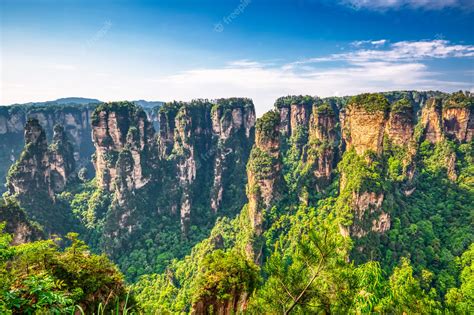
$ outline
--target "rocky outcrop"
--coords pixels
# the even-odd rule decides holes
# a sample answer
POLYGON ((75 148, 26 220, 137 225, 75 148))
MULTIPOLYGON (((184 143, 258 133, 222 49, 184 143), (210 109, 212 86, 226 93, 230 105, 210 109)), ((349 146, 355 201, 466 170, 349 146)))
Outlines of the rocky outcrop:
POLYGON ((358 238, 365 236, 370 231, 375 231, 381 234, 390 228, 390 216, 381 209, 385 196, 384 192, 377 189, 377 191, 365 188, 364 182, 375 180, 358 172, 375 172, 370 170, 373 163, 382 155, 385 135, 396 144, 403 143, 411 138, 413 128, 406 130, 406 134, 398 134, 396 130, 408 125, 413 126, 410 116, 409 106, 403 103, 393 107, 399 109, 394 110, 389 114, 389 102, 382 94, 361 94, 350 99, 341 120, 344 140, 346 144, 346 149, 351 158, 346 158, 341 169, 340 194, 339 207, 345 208, 348 203, 352 217, 352 222, 350 226, 341 227, 342 235, 348 235, 358 238), (348 165, 356 163, 357 167, 348 165))
POLYGON ((311 96, 298 96, 292 96, 282 97, 276 100, 275 106, 279 113, 280 117, 280 132, 283 138, 289 138, 295 135, 299 127, 308 127, 308 126, 313 104, 316 104, 317 99, 311 96))
POLYGON ((127 102, 101 104, 92 116, 93 140, 96 150, 94 162, 98 187, 113 194, 113 201, 104 218, 104 247, 112 258, 133 251, 137 243, 149 239, 155 239, 159 246, 171 246, 161 236, 168 235, 186 240, 200 240, 199 236, 212 227, 217 216, 236 215, 245 203, 245 169, 254 139, 255 112, 251 100, 238 98, 213 101, 197 100, 190 102, 173 102, 164 104, 157 113, 159 130, 155 135, 152 126, 141 109, 127 102), (199 235, 191 234, 198 231, 199 235))
POLYGON ((25 147, 19 160, 11 167, 7 180, 8 192, 13 195, 18 194, 26 194, 30 190, 45 189, 47 183, 46 174, 49 161, 48 154, 48 146, 45 133, 38 120, 34 119, 30 119, 27 123, 24 131, 25 147))
POLYGON ((333 110, 329 104, 325 103, 313 107, 309 128, 309 137, 308 146, 304 155, 304 160, 310 167, 312 171, 312 175, 315 180, 315 189, 321 193, 330 182, 338 153, 337 145, 338 141, 337 137, 338 135, 337 118, 333 110))
MULTIPOLYGON (((90 117, 95 105, 88 105, 66 104, 30 105, 24 105, 2 106, 0 109, 0 177, 2 182, 5 178, 6 172, 13 163, 19 156, 24 146, 23 135, 24 126, 29 118, 36 118, 44 130, 47 140, 51 142, 54 134, 54 126, 59 125, 63 126, 66 134, 73 147, 75 164, 78 168, 85 167, 91 170, 90 157, 94 150, 90 135, 91 134, 90 117)), ((94 175, 90 172, 90 176, 94 175)))
POLYGON ((77 175, 74 173, 75 167, 74 150, 72 145, 69 141, 62 125, 55 125, 54 130, 53 141, 49 148, 49 160, 48 175, 49 179, 50 195, 63 191, 66 186, 67 182, 71 180, 71 177, 77 175))
POLYGON ((432 143, 437 143, 441 141, 444 136, 442 126, 442 119, 441 110, 442 100, 438 98, 431 98, 427 103, 425 107, 422 108, 420 120, 424 130, 423 135, 424 139, 432 143))
MULTIPOLYGON (((90 99, 67 99, 37 104, 35 103, 7 106, 0 106, 0 193, 4 188, 4 181, 8 170, 19 156, 24 146, 23 135, 24 126, 29 118, 36 118, 39 122, 45 132, 47 141, 51 143, 54 133, 54 125, 62 125, 69 140, 73 146, 75 162, 77 169, 84 168, 87 170, 88 178, 94 177, 94 169, 90 159, 95 150, 91 136, 91 116, 99 101, 90 99)), ((152 123, 158 125, 157 110, 161 105, 161 102, 155 102, 149 103, 145 102, 148 107, 144 109, 152 123)))
POLYGON ((369 150, 379 155, 382 153, 383 145, 383 140, 385 125, 387 118, 389 104, 384 96, 377 94, 362 94, 351 99, 341 122, 342 124, 343 138, 349 151, 353 147, 358 155, 362 155, 369 150))
POLYGON ((54 194, 62 191, 67 183, 74 174, 75 163, 73 155, 73 151, 71 143, 69 142, 62 126, 58 125, 54 128, 55 133, 53 139, 53 143, 48 147, 45 133, 38 120, 34 119, 29 119, 25 127, 25 147, 18 161, 12 167, 9 172, 8 181, 8 185, 9 193, 13 195, 27 195, 33 191, 42 190, 46 190, 51 198, 54 198, 54 194))
POLYGON ((390 111, 388 122, 387 122, 385 131, 388 137, 391 141, 394 144, 402 147, 407 146, 412 138, 416 122, 416 118, 414 110, 413 103, 406 99, 402 99, 392 104, 390 111))
POLYGON ((8 195, 12 196, 18 200, 20 204, 31 218, 40 223, 45 225, 45 231, 49 233, 61 231, 66 226, 57 226, 57 219, 64 217, 63 214, 58 215, 59 208, 53 207, 56 198, 56 194, 62 192, 67 184, 75 179, 75 164, 72 145, 68 140, 66 135, 62 126, 57 125, 54 129, 53 143, 48 147, 45 132, 37 119, 29 119, 25 127, 25 147, 20 157, 10 169, 7 180, 8 195))
POLYGON ((43 237, 43 233, 38 226, 32 223, 28 218, 24 210, 19 207, 18 203, 11 199, 8 199, 0 204, 0 222, 5 222, 5 227, 4 232, 8 233, 12 235, 12 239, 11 244, 16 245, 37 240, 43 237))
POLYGON ((255 112, 251 99, 219 99, 212 110, 212 130, 213 134, 217 139, 216 152, 214 162, 214 178, 211 193, 211 208, 214 212, 218 212, 224 202, 224 208, 232 207, 233 203, 238 200, 245 200, 244 191, 226 190, 226 194, 224 194, 224 188, 229 188, 230 184, 235 185, 235 179, 240 179, 240 184, 246 184, 241 175, 245 172, 246 162, 253 144, 255 120, 255 112))
POLYGON ((182 231, 186 235, 191 224, 195 224, 209 214, 192 211, 197 208, 210 208, 213 213, 221 215, 237 213, 245 202, 245 168, 254 138, 255 113, 252 101, 248 99, 235 98, 217 100, 213 103, 206 100, 195 100, 190 103, 176 102, 166 104, 159 110, 160 128, 158 144, 158 150, 162 167, 167 167, 161 185, 164 194, 170 196, 169 200, 159 204, 159 213, 179 214, 182 231))
POLYGON ((354 223, 349 227, 350 235, 357 238, 360 238, 364 236, 370 231, 378 233, 383 233, 390 229, 390 215, 382 210, 382 206, 384 199, 384 193, 366 192, 352 192, 352 208, 354 212, 354 223))
MULTIPOLYGON (((211 160, 214 156, 215 152, 212 147, 210 103, 204 102, 204 103, 185 105, 181 107, 175 119, 174 142, 173 151, 177 157, 174 160, 176 164, 178 184, 181 190, 180 198, 178 199, 177 208, 179 209, 181 226, 185 235, 191 221, 191 208, 195 206, 197 197, 195 194, 197 187, 206 183, 208 188, 210 185, 210 177, 208 172, 211 164, 199 155, 211 151, 211 160)), ((209 196, 209 191, 204 192, 209 196)))
POLYGON ((445 108, 442 113, 443 119, 443 124, 444 130, 448 137, 456 139, 459 142, 467 142, 472 140, 474 127, 474 123, 470 121, 474 120, 474 116, 468 108, 445 108))
POLYGON ((474 131, 474 97, 469 93, 457 92, 446 99, 443 103, 442 117, 443 121, 443 129, 447 137, 461 143, 465 142, 469 142, 473 139, 474 131))
POLYGON ((97 183, 99 187, 107 191, 115 191, 118 185, 120 193, 127 189, 129 191, 143 187, 149 181, 149 175, 146 170, 151 161, 146 159, 147 155, 154 149, 154 130, 145 113, 142 109, 128 102, 116 102, 112 103, 103 104, 97 107, 92 117, 92 136, 94 145, 96 150, 93 162, 96 170, 97 183))
MULTIPOLYGON (((248 216, 253 232, 257 238, 261 236, 263 232, 263 211, 268 208, 281 197, 283 185, 282 168, 279 133, 280 129, 280 114, 276 111, 271 111, 264 114, 261 118, 257 120, 255 146, 254 144, 247 167, 247 174, 248 182, 247 186, 248 208, 248 216)), ((261 258, 262 245, 249 244, 247 251, 248 256, 256 262, 259 262, 261 258)))
POLYGON ((231 297, 225 300, 220 300, 213 296, 208 297, 200 300, 192 305, 191 314, 196 315, 202 315, 213 314, 226 315, 244 313, 247 308, 248 300, 248 294, 235 292, 228 293, 231 297))

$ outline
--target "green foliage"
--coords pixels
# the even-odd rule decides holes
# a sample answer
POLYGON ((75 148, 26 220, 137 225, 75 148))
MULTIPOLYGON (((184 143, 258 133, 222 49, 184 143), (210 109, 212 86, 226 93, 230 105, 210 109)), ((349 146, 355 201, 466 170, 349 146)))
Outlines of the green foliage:
POLYGON ((265 311, 272 313, 282 312, 286 314, 293 310, 300 313, 313 312, 328 312, 332 309, 342 311, 337 304, 343 304, 345 292, 342 279, 345 275, 344 258, 351 241, 339 233, 337 225, 330 223, 331 219, 327 216, 323 221, 322 216, 318 219, 313 216, 313 220, 318 222, 313 229, 304 227, 298 219, 294 220, 286 241, 282 238, 275 245, 274 251, 265 265, 265 271, 268 276, 264 285, 257 294, 253 306, 256 312, 265 311))
POLYGON ((471 244, 468 250, 462 254, 463 255, 455 260, 461 270, 460 279, 460 288, 450 288, 446 296, 446 299, 448 307, 453 313, 466 314, 474 309, 474 244, 471 244))
POLYGON ((432 298, 437 294, 433 291, 426 293, 421 286, 420 281, 413 276, 413 270, 408 260, 406 259, 402 259, 401 266, 394 269, 389 281, 389 292, 387 296, 383 298, 378 309, 384 313, 395 313, 399 314, 408 311, 411 313, 422 314, 431 314, 439 312, 440 304, 432 298))
POLYGON ((139 107, 132 103, 127 101, 123 101, 119 102, 102 103, 96 107, 92 115, 91 119, 93 126, 99 122, 99 114, 102 112, 114 112, 117 114, 125 117, 129 115, 138 110, 139 107))
POLYGON ((409 113, 413 111, 413 104, 409 99, 405 98, 403 98, 391 104, 391 109, 389 110, 393 113, 409 113))
POLYGON ((333 109, 332 107, 329 103, 325 102, 316 107, 317 113, 321 115, 333 116, 335 114, 333 109))
POLYGON ((472 109, 474 106, 474 97, 472 94, 468 94, 469 92, 464 93, 463 91, 459 91, 457 92, 452 94, 444 100, 443 105, 444 108, 463 108, 472 109))
POLYGON ((196 279, 193 301, 195 302, 208 299, 227 300, 231 299, 234 295, 238 295, 242 293, 252 293, 258 282, 258 267, 251 261, 235 250, 226 252, 222 250, 217 250, 205 257, 200 267, 198 275, 196 279))
MULTIPOLYGON (((247 98, 220 98, 222 99, 217 99, 212 107, 211 111, 211 115, 216 111, 220 110, 226 113, 227 112, 231 113, 232 110, 238 108, 243 108, 241 109, 250 108, 254 109, 253 108, 253 102, 251 99, 247 98)), ((225 114, 222 116, 224 117, 227 115, 225 114)))
POLYGON ((78 303, 82 309, 92 311, 101 303, 109 307, 108 301, 117 297, 125 297, 126 291, 122 276, 116 267, 103 255, 91 255, 84 242, 79 240, 77 233, 68 233, 70 246, 61 251, 56 243, 60 240, 51 240, 39 241, 13 246, 9 245, 10 238, 8 234, 0 233, 0 277, 1 281, 0 290, 0 310, 15 313, 58 313, 71 312, 78 303))
POLYGON ((280 117, 277 111, 273 110, 273 111, 266 112, 263 116, 257 119, 256 125, 256 129, 262 138, 267 139, 278 139, 279 133, 278 128, 280 121, 280 117))
POLYGON ((275 164, 275 158, 266 152, 257 147, 254 147, 251 152, 249 162, 247 166, 248 171, 252 173, 258 180, 269 178, 273 173, 273 168, 275 164))
POLYGON ((348 105, 349 107, 353 106, 354 107, 363 109, 369 113, 382 112, 386 112, 389 108, 390 104, 383 94, 377 93, 365 93, 367 94, 362 94, 354 96, 349 100, 348 105))
POLYGON ((303 96, 304 95, 301 95, 297 96, 287 96, 278 98, 275 103, 275 107, 279 109, 285 107, 289 107, 292 105, 303 105, 310 106, 314 104, 319 102, 319 99, 315 97, 307 95, 303 96))

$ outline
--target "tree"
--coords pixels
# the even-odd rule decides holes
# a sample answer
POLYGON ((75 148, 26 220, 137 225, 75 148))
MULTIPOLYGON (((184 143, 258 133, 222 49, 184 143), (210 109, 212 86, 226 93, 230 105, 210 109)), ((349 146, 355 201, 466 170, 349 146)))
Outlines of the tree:
POLYGON ((472 244, 467 251, 463 253, 461 257, 457 258, 458 265, 462 268, 460 276, 460 280, 461 284, 459 288, 450 288, 446 296, 447 305, 449 309, 456 313, 462 314, 466 314, 474 310, 474 244, 472 244))

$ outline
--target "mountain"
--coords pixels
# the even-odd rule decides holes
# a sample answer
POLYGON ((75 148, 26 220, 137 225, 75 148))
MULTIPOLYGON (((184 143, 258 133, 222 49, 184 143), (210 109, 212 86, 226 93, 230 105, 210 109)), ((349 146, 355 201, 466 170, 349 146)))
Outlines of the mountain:
MULTIPOLYGON (((92 164, 90 158, 94 151, 91 135, 92 130, 91 125, 90 118, 95 107, 102 102, 98 100, 86 98, 71 97, 58 99, 54 101, 40 102, 33 102, 22 104, 17 104, 6 106, 0 106, 0 193, 5 190, 5 180, 8 169, 19 156, 24 144, 23 137, 23 130, 26 123, 29 118, 36 118, 44 129, 49 142, 52 139, 54 126, 57 124, 63 125, 74 148, 74 155, 78 169, 85 168, 90 178, 94 177, 94 169, 92 164)), ((155 128, 159 128, 156 114, 158 109, 164 103, 158 102, 136 101, 143 105, 148 116, 155 128)))
MULTIPOLYGON (((285 96, 278 99, 273 109, 257 120, 252 100, 241 98, 166 103, 149 111, 133 102, 113 102, 94 105, 86 117, 92 135, 94 178, 86 176, 74 157, 76 148, 67 127, 56 126, 51 139, 39 119, 27 119, 25 131, 25 147, 8 174, 8 187, 9 213, 22 212, 12 220, 7 213, 7 231, 16 235, 19 242, 77 231, 94 252, 106 253, 118 266, 132 285, 130 289, 134 300, 145 313, 172 312, 229 314, 244 311, 251 313, 398 313, 467 312, 473 299, 469 289, 474 280, 471 270, 474 234, 471 219, 474 202, 473 174, 474 98, 468 91, 449 94, 438 92, 397 91, 342 97, 285 96)), ((71 109, 66 106, 53 117, 64 117, 71 109)))
POLYGON ((47 106, 54 105, 81 105, 96 104, 101 103, 101 101, 96 99, 85 98, 79 97, 69 97, 65 98, 60 98, 52 101, 36 102, 31 102, 20 104, 13 104, 8 106, 21 106, 19 105, 28 106, 42 106, 49 105, 47 106))
POLYGON ((137 100, 135 101, 131 101, 136 105, 141 106, 141 107, 146 109, 147 108, 152 108, 164 106, 165 102, 157 101, 149 101, 141 100, 137 100))

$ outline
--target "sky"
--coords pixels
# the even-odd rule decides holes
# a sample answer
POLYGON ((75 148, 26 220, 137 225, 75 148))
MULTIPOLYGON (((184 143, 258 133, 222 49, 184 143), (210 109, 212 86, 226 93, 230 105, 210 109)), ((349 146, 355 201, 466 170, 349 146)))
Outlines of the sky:
POLYGON ((351 95, 359 93, 409 89, 450 91, 463 90, 474 91, 474 1, 470 0, 267 0, 165 0, 161 1, 23 0, 0 0, 0 105, 51 100, 63 97, 89 97, 105 101, 142 99, 166 101, 179 100, 187 101, 194 98, 251 97, 259 115, 272 108, 276 98, 292 94, 315 95, 320 97, 351 95))

